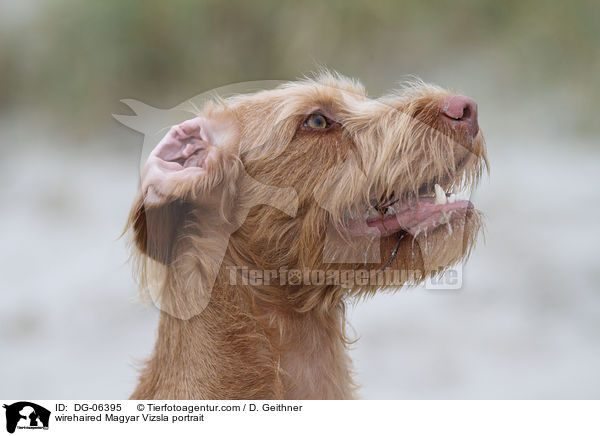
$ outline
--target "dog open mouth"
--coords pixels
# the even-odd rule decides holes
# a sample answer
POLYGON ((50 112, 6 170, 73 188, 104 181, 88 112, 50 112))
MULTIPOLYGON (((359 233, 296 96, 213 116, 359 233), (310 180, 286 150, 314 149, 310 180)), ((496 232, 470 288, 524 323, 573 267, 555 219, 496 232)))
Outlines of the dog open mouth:
POLYGON ((379 235, 383 237, 402 232, 408 232, 414 234, 431 230, 442 225, 448 225, 454 217, 463 217, 468 210, 473 210, 474 206, 470 201, 464 198, 466 194, 446 193, 440 185, 435 184, 432 193, 422 193, 402 201, 393 197, 382 201, 372 201, 370 207, 362 220, 352 220, 349 224, 349 230, 351 235, 359 236, 367 234, 374 234, 378 230, 379 235))

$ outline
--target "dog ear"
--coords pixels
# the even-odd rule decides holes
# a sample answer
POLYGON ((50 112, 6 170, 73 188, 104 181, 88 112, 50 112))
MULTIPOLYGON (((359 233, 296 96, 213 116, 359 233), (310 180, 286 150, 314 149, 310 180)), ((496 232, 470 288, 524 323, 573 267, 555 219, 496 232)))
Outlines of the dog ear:
POLYGON ((193 210, 205 206, 214 206, 214 202, 222 198, 224 186, 232 186, 239 173, 239 160, 236 153, 231 126, 225 119, 215 120, 198 117, 172 127, 151 153, 142 171, 140 189, 133 204, 127 224, 133 231, 133 237, 136 247, 145 255, 167 266, 172 262, 177 242, 182 235, 186 219, 193 210), (216 193, 217 188, 222 192, 216 193))
POLYGON ((183 225, 187 209, 189 208, 189 204, 182 200, 176 200, 157 206, 149 206, 145 204, 141 193, 138 193, 130 213, 129 223, 133 231, 134 242, 137 248, 143 253, 153 259, 163 264, 169 264, 172 258, 172 250, 177 236, 178 230, 183 225))
POLYGON ((239 155, 239 135, 233 116, 222 115, 220 119, 198 117, 173 127, 150 154, 142 172, 140 189, 130 213, 129 226, 133 231, 135 245, 143 255, 138 261, 141 285, 148 290, 154 302, 164 311, 180 319, 187 319, 200 313, 207 305, 229 243, 230 235, 242 225, 250 209, 259 203, 272 206, 291 216, 295 216, 298 202, 296 192, 291 188, 280 188, 262 184, 246 173, 239 155))

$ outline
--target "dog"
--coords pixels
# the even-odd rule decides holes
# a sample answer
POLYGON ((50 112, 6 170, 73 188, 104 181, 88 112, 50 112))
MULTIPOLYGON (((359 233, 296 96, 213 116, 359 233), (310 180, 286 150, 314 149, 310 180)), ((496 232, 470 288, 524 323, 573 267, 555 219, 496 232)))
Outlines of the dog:
POLYGON ((172 127, 150 155, 142 171, 140 186, 128 219, 140 285, 154 293, 162 309, 154 352, 143 368, 132 399, 354 399, 358 393, 347 351, 345 307, 352 298, 373 294, 379 290, 419 283, 468 257, 482 226, 481 212, 455 192, 473 188, 488 166, 483 137, 478 125, 477 105, 473 100, 418 81, 380 98, 369 98, 360 83, 331 72, 322 73, 272 89, 211 100, 192 118, 172 127))

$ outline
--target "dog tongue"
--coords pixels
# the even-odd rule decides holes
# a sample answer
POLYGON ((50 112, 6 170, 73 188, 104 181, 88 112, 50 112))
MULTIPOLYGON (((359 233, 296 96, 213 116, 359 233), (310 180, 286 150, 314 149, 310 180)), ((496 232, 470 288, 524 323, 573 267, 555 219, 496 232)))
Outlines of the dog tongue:
POLYGON ((413 233, 434 227, 438 224, 445 224, 450 214, 460 210, 465 211, 474 207, 470 201, 466 200, 458 200, 453 203, 439 204, 435 204, 435 198, 421 198, 401 207, 395 214, 387 216, 382 219, 369 220, 360 222, 356 220, 350 223, 350 233, 356 235, 360 235, 368 233, 373 233, 375 229, 379 230, 381 236, 387 236, 403 230, 413 233))

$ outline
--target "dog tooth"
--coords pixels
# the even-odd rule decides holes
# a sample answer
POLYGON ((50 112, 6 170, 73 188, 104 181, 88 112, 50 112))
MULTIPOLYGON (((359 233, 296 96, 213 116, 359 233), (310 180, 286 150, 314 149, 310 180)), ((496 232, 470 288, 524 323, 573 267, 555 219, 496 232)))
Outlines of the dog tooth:
POLYGON ((435 204, 438 205, 442 204, 446 204, 447 200, 447 198, 444 190, 443 190, 439 184, 435 184, 434 188, 435 192, 435 204))
POLYGON ((448 203, 454 203, 457 199, 457 195, 455 194, 451 194, 448 198, 448 203))
POLYGON ((385 214, 383 215, 387 216, 395 214, 396 212, 394 208, 394 206, 389 206, 386 210, 385 214))
POLYGON ((371 206, 367 211, 365 215, 365 219, 374 219, 381 218, 381 213, 371 206))

